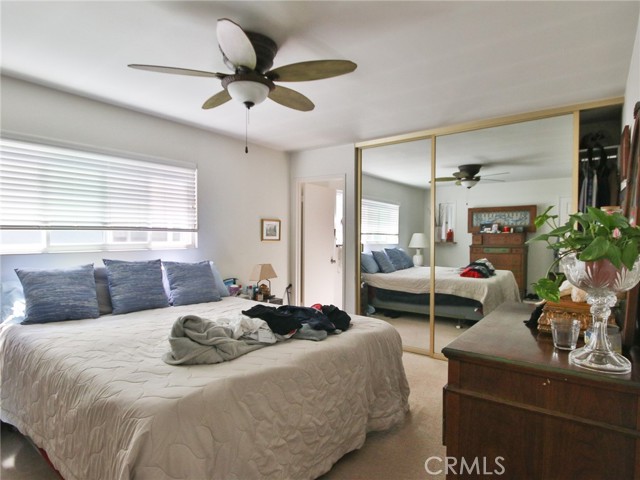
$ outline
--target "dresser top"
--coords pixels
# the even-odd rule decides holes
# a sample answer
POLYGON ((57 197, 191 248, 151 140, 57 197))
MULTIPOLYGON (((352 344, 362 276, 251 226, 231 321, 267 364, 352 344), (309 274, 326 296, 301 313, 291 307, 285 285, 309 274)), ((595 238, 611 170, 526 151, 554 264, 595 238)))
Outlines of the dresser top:
POLYGON ((569 352, 555 349, 550 334, 540 333, 535 329, 530 329, 524 324, 529 318, 535 306, 523 303, 505 303, 484 318, 444 348, 443 353, 448 359, 458 359, 488 361, 533 369, 602 382, 617 384, 621 386, 640 389, 640 359, 636 359, 631 373, 622 375, 594 372, 569 364, 569 352))

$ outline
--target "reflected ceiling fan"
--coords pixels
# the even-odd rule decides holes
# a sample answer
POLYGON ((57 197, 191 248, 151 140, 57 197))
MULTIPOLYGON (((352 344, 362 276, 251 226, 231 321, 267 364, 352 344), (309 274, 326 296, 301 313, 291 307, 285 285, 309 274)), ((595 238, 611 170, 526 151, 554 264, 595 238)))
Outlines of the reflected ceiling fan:
POLYGON ((254 32, 244 31, 238 24, 228 19, 218 19, 216 32, 218 43, 225 65, 231 69, 234 73, 220 73, 164 66, 133 64, 127 65, 132 68, 155 72, 204 77, 214 77, 220 79, 224 90, 212 96, 202 105, 203 109, 215 108, 233 99, 242 103, 248 109, 264 101, 267 97, 283 106, 301 111, 311 111, 315 106, 312 101, 297 91, 275 84, 275 82, 295 82, 325 79, 353 72, 358 67, 355 63, 345 60, 317 60, 291 64, 270 70, 278 48, 275 42, 267 36, 254 32))
POLYGON ((435 178, 436 182, 456 181, 456 185, 461 185, 469 189, 476 185, 483 178, 489 181, 502 182, 505 180, 493 179, 488 179, 485 177, 508 174, 510 172, 504 172, 481 176, 478 175, 483 165, 477 164, 468 164, 466 165, 462 165, 458 167, 458 171, 453 173, 451 177, 441 177, 435 178))

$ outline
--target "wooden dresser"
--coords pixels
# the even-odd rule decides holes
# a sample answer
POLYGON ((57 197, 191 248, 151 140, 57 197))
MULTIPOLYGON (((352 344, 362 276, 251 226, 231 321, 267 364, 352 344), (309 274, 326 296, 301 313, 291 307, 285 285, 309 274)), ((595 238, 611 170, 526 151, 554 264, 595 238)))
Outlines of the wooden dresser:
POLYGON ((550 336, 529 329, 522 323, 529 318, 532 307, 525 304, 504 304, 443 349, 443 353, 449 359, 448 382, 444 389, 444 441, 448 455, 457 459, 457 467, 447 473, 449 478, 552 479, 611 479, 624 480, 640 479, 640 361, 634 362, 632 374, 620 375, 600 374, 569 365, 568 352, 555 350, 550 336), (460 465, 463 458, 467 466, 477 463, 461 475, 460 465))
POLYGON ((520 291, 521 298, 524 298, 525 293, 527 286, 526 273, 527 275, 527 256, 528 248, 525 244, 526 238, 526 233, 478 233, 472 235, 472 245, 470 245, 470 262, 483 258, 487 258, 497 270, 509 270, 513 272, 520 291))

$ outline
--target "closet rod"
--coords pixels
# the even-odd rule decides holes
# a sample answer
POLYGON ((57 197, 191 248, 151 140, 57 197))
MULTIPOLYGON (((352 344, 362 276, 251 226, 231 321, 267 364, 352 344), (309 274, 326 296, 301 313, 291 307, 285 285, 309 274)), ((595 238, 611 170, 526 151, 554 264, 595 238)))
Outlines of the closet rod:
MULTIPOLYGON (((611 155, 607 155, 607 160, 617 160, 618 156, 617 154, 613 154, 611 155)), ((587 157, 580 157, 580 161, 583 162, 584 162, 591 160, 587 157)), ((593 156, 595 157, 591 158, 592 161, 600 161, 600 156, 593 156)))

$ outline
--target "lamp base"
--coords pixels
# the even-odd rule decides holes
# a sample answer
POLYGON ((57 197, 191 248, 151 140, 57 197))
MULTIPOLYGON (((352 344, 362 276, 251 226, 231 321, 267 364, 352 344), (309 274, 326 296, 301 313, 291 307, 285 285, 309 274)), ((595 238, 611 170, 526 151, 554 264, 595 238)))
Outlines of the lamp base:
POLYGON ((417 254, 413 256, 413 262, 415 266, 423 266, 424 262, 424 258, 423 255, 419 254, 417 254))

